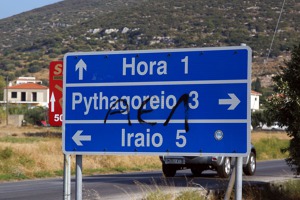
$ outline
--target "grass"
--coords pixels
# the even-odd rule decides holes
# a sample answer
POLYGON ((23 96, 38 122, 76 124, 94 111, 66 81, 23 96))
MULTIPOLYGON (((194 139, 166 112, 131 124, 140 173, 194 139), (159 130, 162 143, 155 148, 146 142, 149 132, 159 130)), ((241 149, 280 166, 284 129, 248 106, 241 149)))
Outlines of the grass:
POLYGON ((4 149, 0 151, 0 156, 1 160, 6 160, 12 157, 13 153, 13 152, 12 148, 7 147, 5 148, 4 149))
POLYGON ((288 156, 288 153, 283 153, 282 154, 281 149, 288 147, 289 143, 289 141, 287 140, 281 140, 277 138, 269 138, 267 139, 262 139, 259 141, 255 143, 255 147, 258 153, 257 155, 257 159, 260 160, 261 160, 280 159, 285 158, 288 156))
MULTIPOLYGON (((300 180, 290 180, 288 181, 282 182, 274 184, 270 184, 249 186, 243 186, 243 199, 246 200, 299 200, 300 196, 300 180)), ((205 199, 215 200, 224 199, 224 193, 220 192, 215 194, 213 194, 208 197, 202 193, 198 190, 192 189, 187 189, 180 192, 165 192, 158 188, 155 190, 149 190, 148 195, 142 200, 207 200, 205 199)), ((234 190, 231 195, 230 199, 234 199, 234 194, 235 196, 234 190)))
POLYGON ((160 199, 163 200, 161 199, 166 200, 171 200, 173 197, 174 196, 170 193, 166 193, 161 190, 157 189, 156 191, 150 191, 145 198, 142 199, 145 200, 156 200, 160 199))
POLYGON ((160 190, 156 191, 153 191, 144 198, 142 199, 145 200, 206 200, 207 198, 205 195, 201 194, 202 193, 198 190, 187 189, 187 190, 176 193, 175 192, 171 193, 164 193, 164 192, 160 190))
POLYGON ((10 174, 0 174, 0 180, 24 180, 30 178, 28 177, 23 174, 16 173, 12 173, 10 174))
POLYGON ((187 190, 185 191, 184 191, 180 193, 179 194, 175 199, 178 200, 204 200, 207 198, 197 190, 187 190))
POLYGON ((300 180, 288 180, 288 181, 276 183, 275 184, 273 183, 262 186, 256 186, 258 185, 252 186, 247 186, 243 188, 243 193, 244 199, 249 200, 298 200, 300 197, 300 189, 299 191, 300 185, 300 180))
MULTIPOLYGON (((63 176, 63 157, 61 143, 61 138, 33 138, 9 136, 0 137, 0 181, 21 180, 25 179, 40 178, 59 176, 63 176)), ((121 173, 131 171, 144 171, 148 170, 159 169, 161 165, 158 156, 118 156, 106 155, 104 156, 83 156, 83 174, 88 175, 103 173, 121 173)), ((75 156, 71 156, 72 168, 72 172, 75 173, 75 156)))
POLYGON ((285 132, 278 131, 280 132, 253 132, 252 135, 252 142, 254 145, 256 149, 257 153, 257 160, 265 160, 278 159, 282 159, 287 158, 288 154, 287 152, 282 154, 281 149, 289 146, 289 138, 285 132))
POLYGON ((0 137, 0 143, 31 143, 43 141, 47 140, 48 139, 37 137, 20 137, 22 138, 7 136, 5 137, 0 137))
MULTIPOLYGON (((0 181, 22 180, 26 179, 51 177, 63 175, 63 156, 61 148, 61 138, 57 137, 45 137, 45 134, 27 134, 27 136, 22 135, 6 136, 0 136, 0 181)), ((104 156, 83 156, 83 171, 84 175, 102 174, 109 173, 121 173, 131 171, 145 171, 161 169, 161 164, 157 156, 138 156, 134 155, 122 156, 102 155, 104 156)), ((281 153, 281 148, 287 147, 289 143, 289 138, 285 132, 252 132, 252 142, 255 146, 257 150, 257 160, 282 159, 287 158, 287 154, 281 153)), ((243 197, 247 200, 265 199, 280 200, 278 199, 294 200, 299 199, 300 193, 300 181, 292 181, 275 185, 271 185, 265 188, 248 186, 244 188, 243 197)), ((198 191, 189 189, 178 192, 167 191, 158 187, 154 190, 145 188, 147 194, 143 200, 197 200, 208 199, 198 191)), ((72 156, 71 160, 72 164, 72 172, 75 173, 75 157, 72 156)), ((219 196, 213 196, 211 200, 217 200, 219 196)))
POLYGON ((205 200, 207 199, 204 195, 199 192, 201 191, 188 189, 187 190, 177 193, 166 193, 160 190, 150 192, 143 200, 205 200))
POLYGON ((204 200, 208 198, 206 197, 208 196, 204 195, 204 192, 200 190, 195 188, 191 189, 187 187, 176 187, 171 183, 166 180, 164 184, 163 185, 159 184, 158 184, 154 179, 150 180, 151 184, 147 184, 141 183, 137 181, 134 181, 137 186, 139 186, 140 190, 143 191, 144 196, 143 196, 142 200, 204 200))
MULTIPOLYGON (((45 137, 44 134, 35 133, 28 136, 21 135, 13 136, 4 136, 0 137, 0 181, 5 181, 47 177, 62 176, 63 172, 63 156, 61 148, 61 138, 57 137, 45 137)), ((123 156, 104 155, 100 156, 83 156, 83 173, 86 175, 113 173, 121 173, 131 171, 145 171, 161 169, 161 164, 157 156, 139 156, 133 155, 123 156)), ((258 160, 262 160, 286 158, 287 154, 282 154, 280 150, 288 145, 289 139, 286 133, 278 132, 279 133, 263 132, 254 132, 252 135, 252 142, 255 146, 258 152, 257 156, 258 160)), ((75 172, 75 157, 72 156, 71 160, 72 164, 72 172, 75 172)))
POLYGON ((23 138, 8 136, 0 138, 0 181, 17 180, 32 178, 37 178, 54 176, 54 171, 56 170, 63 169, 63 162, 58 158, 62 157, 60 147, 60 139, 56 139, 28 138, 23 138))

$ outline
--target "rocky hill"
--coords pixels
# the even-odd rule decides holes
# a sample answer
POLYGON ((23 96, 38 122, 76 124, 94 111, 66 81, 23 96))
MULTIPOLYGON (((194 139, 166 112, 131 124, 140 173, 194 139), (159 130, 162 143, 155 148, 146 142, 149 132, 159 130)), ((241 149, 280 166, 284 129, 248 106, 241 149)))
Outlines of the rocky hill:
POLYGON ((241 1, 237 0, 188 0, 68 0, 64 1, 5 19, 0 20, 0 75, 7 76, 11 79, 21 75, 38 73, 42 76, 47 73, 48 64, 52 60, 61 59, 66 52, 79 51, 92 51, 115 50, 196 47, 225 46, 239 45, 244 42, 252 48, 254 61, 253 68, 253 77, 265 77, 277 72, 279 65, 283 65, 283 59, 288 57, 290 49, 300 41, 300 4, 296 0, 286 1, 273 45, 268 63, 266 59, 282 5, 282 0, 241 1))

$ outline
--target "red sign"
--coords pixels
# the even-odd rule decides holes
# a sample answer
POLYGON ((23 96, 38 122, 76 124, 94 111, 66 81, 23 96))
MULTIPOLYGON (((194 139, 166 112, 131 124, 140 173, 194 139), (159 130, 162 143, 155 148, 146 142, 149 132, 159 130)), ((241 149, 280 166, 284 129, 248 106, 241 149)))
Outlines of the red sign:
POLYGON ((49 108, 48 112, 49 118, 49 124, 52 126, 62 126, 62 106, 63 100, 62 96, 63 84, 63 61, 54 61, 50 63, 49 70, 49 93, 50 91, 49 98, 50 96, 49 103, 49 108))

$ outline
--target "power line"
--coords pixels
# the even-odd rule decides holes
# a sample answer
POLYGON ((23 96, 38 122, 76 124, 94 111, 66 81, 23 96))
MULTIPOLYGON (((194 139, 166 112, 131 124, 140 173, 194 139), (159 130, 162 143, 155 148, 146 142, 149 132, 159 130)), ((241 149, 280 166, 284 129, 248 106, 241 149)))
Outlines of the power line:
POLYGON ((271 52, 274 41, 278 28, 279 22, 280 22, 284 7, 286 0, 283 0, 283 1, 279 17, 278 18, 276 26, 274 32, 271 43, 269 49, 265 62, 265 64, 267 63, 271 52))

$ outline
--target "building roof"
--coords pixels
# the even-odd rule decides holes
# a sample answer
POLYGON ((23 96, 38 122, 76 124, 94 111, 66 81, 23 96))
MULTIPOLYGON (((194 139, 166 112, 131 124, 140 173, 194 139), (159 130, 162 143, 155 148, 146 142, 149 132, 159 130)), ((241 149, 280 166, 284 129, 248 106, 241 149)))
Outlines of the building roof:
POLYGON ((253 90, 251 90, 251 95, 254 95, 261 96, 262 94, 253 90))
POLYGON ((8 89, 35 89, 35 90, 39 89, 44 90, 49 88, 47 87, 39 84, 33 83, 23 83, 25 84, 21 84, 10 86, 9 85, 8 89))

